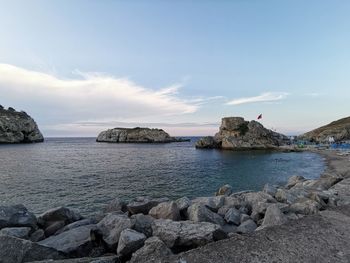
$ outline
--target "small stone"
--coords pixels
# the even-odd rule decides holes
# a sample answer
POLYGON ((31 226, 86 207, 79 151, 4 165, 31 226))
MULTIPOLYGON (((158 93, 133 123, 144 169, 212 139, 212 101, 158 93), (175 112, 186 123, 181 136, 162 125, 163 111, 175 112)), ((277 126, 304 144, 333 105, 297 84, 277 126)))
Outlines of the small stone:
POLYGON ((121 232, 119 240, 117 249, 117 253, 123 256, 126 256, 131 254, 143 246, 145 239, 146 241, 146 236, 143 234, 131 229, 126 229, 121 232))
POLYGON ((238 225, 240 224, 240 213, 237 209, 233 208, 230 208, 225 215, 225 221, 228 223, 238 225))
POLYGON ((216 194, 216 196, 222 196, 220 195, 229 196, 231 193, 232 195, 232 186, 228 184, 227 184, 223 186, 219 188, 219 189, 216 194))
POLYGON ((237 233, 242 233, 244 234, 254 232, 257 227, 256 223, 252 220, 250 220, 252 219, 248 220, 242 223, 237 229, 237 233))

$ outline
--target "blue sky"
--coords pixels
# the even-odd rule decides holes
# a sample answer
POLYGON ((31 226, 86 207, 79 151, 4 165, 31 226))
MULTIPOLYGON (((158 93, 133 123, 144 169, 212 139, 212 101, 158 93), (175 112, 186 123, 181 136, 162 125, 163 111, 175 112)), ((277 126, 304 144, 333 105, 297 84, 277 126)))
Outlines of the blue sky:
POLYGON ((289 134, 300 133, 342 117, 349 116, 350 78, 350 2, 346 1, 198 1, 96 1, 0 1, 0 104, 25 110, 35 118, 46 136, 94 136, 103 129, 118 126, 147 126, 164 128, 174 135, 211 135, 218 129, 221 117, 228 116, 241 116, 252 120, 262 112, 264 126, 289 134))

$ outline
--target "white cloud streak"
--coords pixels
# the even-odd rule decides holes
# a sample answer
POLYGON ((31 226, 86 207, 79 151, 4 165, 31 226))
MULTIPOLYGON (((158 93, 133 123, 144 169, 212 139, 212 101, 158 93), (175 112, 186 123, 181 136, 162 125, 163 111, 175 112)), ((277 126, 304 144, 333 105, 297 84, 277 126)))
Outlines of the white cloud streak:
POLYGON ((268 102, 274 102, 282 100, 286 98, 289 94, 290 93, 282 92, 267 92, 260 95, 251 97, 246 97, 235 99, 232 100, 226 103, 226 105, 238 105, 251 103, 268 102))
POLYGON ((199 107, 199 102, 184 99, 179 96, 179 89, 183 86, 180 84, 175 84, 160 90, 149 89, 139 85, 126 78, 117 78, 109 75, 98 73, 85 73, 78 71, 73 72, 79 76, 75 79, 59 78, 52 74, 29 70, 11 65, 7 64, 0 64, 0 90, 2 103, 7 102, 21 105, 22 109, 30 111, 20 102, 29 102, 36 107, 46 111, 47 117, 50 111, 52 115, 58 116, 62 119, 73 121, 110 118, 123 120, 137 117, 182 115, 196 112, 199 107))

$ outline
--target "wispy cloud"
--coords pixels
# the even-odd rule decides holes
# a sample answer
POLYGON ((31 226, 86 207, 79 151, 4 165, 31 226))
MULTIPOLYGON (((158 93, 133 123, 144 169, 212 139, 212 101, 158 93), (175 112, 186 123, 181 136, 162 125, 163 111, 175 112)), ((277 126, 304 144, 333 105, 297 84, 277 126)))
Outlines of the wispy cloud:
POLYGON ((306 93, 303 95, 310 97, 318 97, 326 95, 324 94, 326 93, 312 92, 310 93, 306 93))
POLYGON ((0 92, 2 101, 7 101, 19 105, 23 105, 19 102, 30 102, 38 108, 42 107, 42 111, 54 113, 62 118, 66 118, 77 121, 81 120, 105 118, 124 119, 131 117, 161 116, 179 115, 193 113, 197 111, 202 101, 190 100, 183 98, 178 94, 182 84, 174 84, 159 90, 150 89, 140 85, 126 78, 119 78, 105 74, 93 72, 89 73, 74 71, 77 77, 72 79, 60 78, 52 74, 29 70, 11 65, 7 64, 0 64, 0 92))
POLYGON ((274 102, 282 100, 286 98, 289 94, 290 93, 282 92, 267 92, 260 95, 251 97, 246 97, 234 99, 226 103, 228 105, 238 105, 251 103, 266 102, 274 102))

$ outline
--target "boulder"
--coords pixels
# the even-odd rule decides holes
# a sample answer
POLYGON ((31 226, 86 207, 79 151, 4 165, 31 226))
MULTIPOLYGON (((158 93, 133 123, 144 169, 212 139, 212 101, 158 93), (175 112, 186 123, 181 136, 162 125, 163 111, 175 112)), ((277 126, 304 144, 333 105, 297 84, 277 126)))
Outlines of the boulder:
POLYGON ((20 239, 15 237, 5 236, 0 236, 0 262, 9 263, 18 263, 36 261, 40 260, 53 259, 63 259, 67 257, 64 254, 52 248, 46 247, 30 241, 28 240, 20 239))
POLYGON ((268 226, 279 225, 283 224, 287 222, 287 218, 286 217, 281 211, 278 205, 276 204, 272 204, 267 208, 264 219, 262 223, 262 226, 268 226))
POLYGON ((241 214, 240 219, 240 223, 242 223, 250 219, 251 219, 249 215, 245 214, 241 214))
POLYGON ((231 193, 232 195, 232 186, 228 184, 225 185, 219 188, 220 189, 216 192, 216 196, 222 196, 220 195, 229 196, 231 193))
POLYGON ((265 184, 263 190, 264 193, 268 194, 273 197, 274 197, 277 191, 277 187, 274 186, 269 184, 265 184))
POLYGON ((225 217, 226 213, 233 207, 229 206, 225 206, 225 205, 219 209, 217 213, 219 215, 223 217, 225 217))
POLYGON ((163 241, 162 241, 157 237, 150 237, 144 242, 144 246, 140 249, 133 253, 130 263, 134 263, 143 262, 143 263, 148 262, 152 263, 157 262, 162 258, 169 256, 173 255, 172 254, 171 250, 167 247, 163 241))
POLYGON ((213 212, 204 205, 200 203, 194 203, 189 207, 187 211, 189 221, 190 220, 196 222, 209 222, 214 224, 223 225, 224 225, 224 221, 222 217, 219 215, 213 212))
POLYGON ((230 208, 225 215, 225 221, 230 224, 232 224, 239 225, 240 223, 241 214, 240 213, 237 209, 233 208, 230 208))
POLYGON ((96 224, 98 223, 97 220, 90 218, 86 219, 83 219, 67 225, 55 232, 56 235, 66 231, 68 231, 75 228, 82 226, 96 224))
POLYGON ((23 239, 28 239, 29 237, 30 231, 31 233, 31 228, 29 227, 14 227, 10 228, 4 228, 0 230, 0 235, 6 235, 23 239))
POLYGON ((40 225, 41 225, 45 228, 52 224, 54 222, 63 221, 65 225, 66 224, 69 224, 82 219, 82 217, 79 213, 69 209, 70 208, 62 207, 56 207, 45 212, 38 217, 38 221, 40 225))
POLYGON ((0 206, 0 229, 8 227, 30 227, 34 229, 37 228, 37 219, 34 214, 29 212, 23 205, 15 205, 13 206, 0 206))
POLYGON ((24 112, 18 112, 14 110, 5 110, 0 107, 0 144, 5 143, 28 143, 43 142, 44 138, 39 129, 36 123, 29 115, 24 112))
POLYGON ((211 210, 215 212, 217 212, 219 208, 220 208, 224 205, 225 199, 225 197, 223 196, 217 196, 215 197, 198 197, 192 200, 192 204, 202 204, 206 206, 211 210))
POLYGON ((138 197, 133 201, 128 204, 127 207, 128 212, 133 215, 134 214, 140 214, 138 213, 148 214, 149 211, 154 207, 163 202, 166 202, 170 200, 167 198, 158 198, 142 197, 138 197))
POLYGON ((232 224, 226 224, 222 226, 222 229, 226 234, 235 233, 237 232, 237 226, 232 224))
POLYGON ((61 260, 54 260, 34 261, 30 263, 121 263, 122 261, 120 257, 121 256, 113 255, 105 255, 107 256, 95 257, 88 257, 76 258, 72 258, 61 260))
POLYGON ((119 198, 115 198, 104 208, 104 212, 107 213, 119 211, 126 212, 126 202, 122 200, 119 198))
POLYGON ((157 129, 143 128, 137 127, 135 128, 118 128, 110 129, 101 132, 98 136, 96 140, 98 142, 121 143, 165 143, 174 142, 189 141, 186 139, 172 137, 162 129, 157 129))
POLYGON ((37 230, 31 234, 29 240, 33 242, 38 242, 44 239, 45 239, 45 234, 43 229, 39 229, 37 230))
POLYGON ((191 204, 191 200, 187 197, 184 197, 180 198, 175 201, 177 205, 179 210, 180 210, 180 212, 186 211, 187 209, 191 204))
POLYGON ((297 202, 299 199, 306 198, 310 197, 310 194, 312 194, 303 188, 295 187, 292 188, 288 190, 284 189, 278 189, 278 190, 275 196, 276 200, 279 202, 290 204, 297 202))
POLYGON ((224 198, 224 206, 231 208, 240 208, 241 206, 245 206, 246 204, 247 203, 243 201, 242 198, 241 198, 234 196, 228 196, 224 198))
POLYGON ((289 189, 294 186, 298 183, 301 183, 305 181, 306 180, 303 176, 295 175, 289 178, 287 183, 285 187, 288 189, 289 189))
POLYGON ((59 230, 63 228, 65 225, 65 221, 61 220, 61 221, 48 222, 46 223, 50 223, 45 229, 45 236, 48 237, 54 234, 59 230))
POLYGON ((159 219, 154 221, 153 226, 152 224, 153 235, 158 237, 160 239, 170 248, 192 248, 205 245, 210 242, 226 238, 227 236, 225 232, 221 228, 219 225, 214 224, 206 222, 198 222, 200 223, 189 221, 173 221, 166 219, 159 219))
POLYGON ((251 219, 246 221, 244 221, 239 227, 238 225, 237 232, 237 233, 241 233, 244 234, 254 232, 257 227, 256 223, 252 220, 251 219))
POLYGON ((328 190, 328 189, 342 180, 342 178, 335 176, 328 176, 326 177, 320 178, 316 180, 312 180, 308 181, 308 184, 304 184, 303 186, 308 189, 323 190, 328 190))
POLYGON ((176 221, 181 219, 179 207, 178 209, 176 202, 172 201, 169 202, 165 202, 161 203, 154 207, 149 211, 149 215, 157 219, 170 219, 176 221))
POLYGON ((111 250, 115 250, 120 237, 121 232, 125 229, 129 228, 133 228, 134 224, 130 218, 126 215, 121 214, 117 213, 108 213, 97 225, 97 227, 101 233, 103 237, 103 239, 107 245, 111 250))
POLYGON ((132 228, 139 232, 145 234, 147 238, 148 237, 152 236, 152 224, 155 219, 152 216, 148 215, 141 214, 137 214, 132 216, 131 217, 134 227, 132 228))
POLYGON ((52 236, 43 240, 37 243, 43 246, 49 247, 62 252, 72 257, 78 257, 89 256, 94 253, 94 249, 100 245, 100 239, 96 233, 97 228, 96 225, 87 225, 85 226, 81 226, 62 233, 57 235, 52 236))
POLYGON ((118 244, 117 251, 118 254, 123 256, 127 256, 131 254, 143 246, 145 239, 146 241, 146 236, 143 234, 131 229, 126 229, 121 232, 118 244))
POLYGON ((302 199, 297 202, 292 204, 290 207, 290 211, 298 214, 309 215, 318 213, 321 207, 321 205, 317 202, 313 200, 309 199, 302 199))

